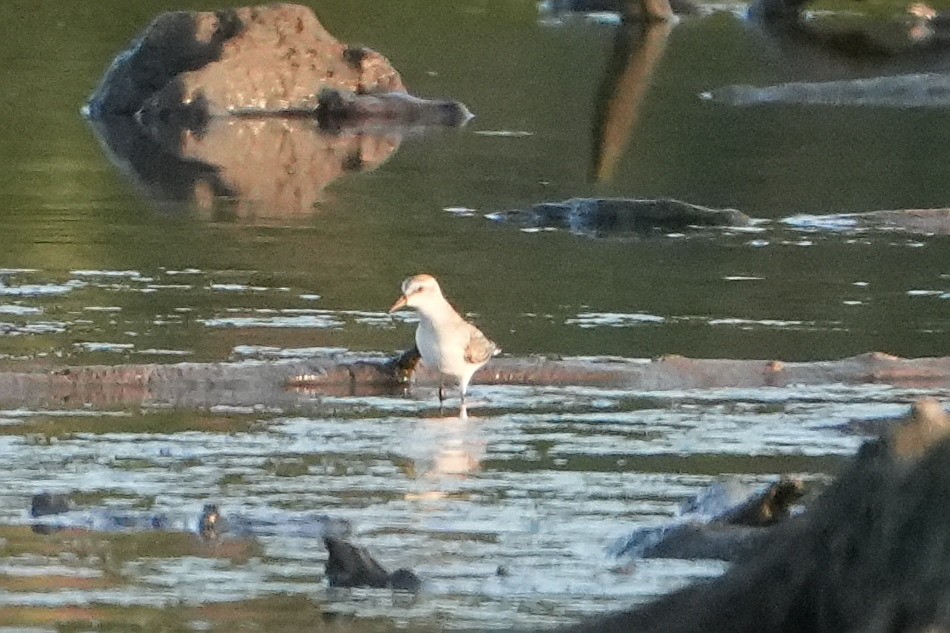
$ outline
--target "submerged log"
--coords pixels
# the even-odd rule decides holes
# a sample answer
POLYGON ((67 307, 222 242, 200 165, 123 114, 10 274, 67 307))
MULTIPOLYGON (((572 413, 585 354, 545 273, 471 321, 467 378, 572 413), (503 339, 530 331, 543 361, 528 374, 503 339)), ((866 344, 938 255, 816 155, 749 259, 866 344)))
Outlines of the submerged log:
POLYGON ((745 226, 751 223, 751 219, 740 211, 733 209, 717 209, 671 199, 583 198, 575 198, 564 201, 540 203, 529 208, 512 210, 490 214, 488 219, 513 223, 523 227, 564 229, 576 233, 599 236, 607 234, 668 232, 685 230, 692 227, 729 226, 745 226))
MULTIPOLYGON (((412 373, 414 356, 408 353, 398 358, 325 357, 291 362, 150 364, 72 367, 41 371, 0 371, 0 403, 42 406, 77 406, 87 403, 106 406, 148 405, 181 408, 206 408, 218 405, 241 406, 294 406, 302 395, 362 395, 396 393, 406 388, 408 375, 412 373)), ((578 385, 646 391, 656 390, 781 387, 797 385, 882 383, 917 388, 950 388, 950 357, 904 359, 878 352, 837 360, 813 362, 788 362, 761 360, 693 359, 670 355, 654 361, 527 358, 499 357, 476 373, 474 383, 547 386, 578 385)), ((423 365, 415 372, 417 384, 437 385, 437 376, 423 365)))
POLYGON ((568 230, 573 233, 597 238, 610 237, 664 235, 668 233, 712 227, 743 227, 753 225, 762 230, 782 230, 788 227, 813 231, 843 232, 865 230, 887 231, 898 230, 918 234, 950 234, 950 208, 902 209, 820 215, 794 215, 775 221, 751 217, 736 209, 718 209, 673 199, 575 198, 560 202, 543 202, 527 208, 495 212, 485 215, 489 220, 512 224, 523 228, 568 230))
POLYGON ((946 630, 950 625, 950 506, 944 501, 950 497, 950 418, 934 400, 918 402, 910 418, 886 437, 866 442, 851 465, 807 511, 772 530, 758 553, 738 563, 720 578, 692 585, 649 604, 562 629, 561 633, 608 633, 634 631, 640 633, 826 633, 845 631, 888 631, 898 633, 946 630))

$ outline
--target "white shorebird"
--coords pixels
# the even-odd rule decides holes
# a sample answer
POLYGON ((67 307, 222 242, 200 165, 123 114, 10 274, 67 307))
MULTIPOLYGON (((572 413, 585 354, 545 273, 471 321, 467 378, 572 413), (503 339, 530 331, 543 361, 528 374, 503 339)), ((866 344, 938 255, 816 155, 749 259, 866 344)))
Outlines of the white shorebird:
POLYGON ((404 280, 401 287, 402 295, 389 310, 390 314, 404 307, 416 308, 420 315, 420 321, 415 334, 416 345, 425 364, 438 371, 440 376, 439 393, 440 403, 444 400, 444 375, 456 378, 460 387, 462 404, 464 403, 468 385, 474 373, 500 351, 498 347, 473 325, 465 321, 446 300, 435 278, 427 274, 420 274, 404 280))

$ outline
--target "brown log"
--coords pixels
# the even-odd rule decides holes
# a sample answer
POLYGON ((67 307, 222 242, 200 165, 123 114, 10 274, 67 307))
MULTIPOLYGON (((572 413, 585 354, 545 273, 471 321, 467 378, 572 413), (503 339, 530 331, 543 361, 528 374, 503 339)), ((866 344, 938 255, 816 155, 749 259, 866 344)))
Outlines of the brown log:
MULTIPOLYGON (((67 406, 88 403, 103 406, 153 405, 186 408, 205 408, 213 406, 293 406, 304 395, 367 395, 399 392, 405 388, 415 360, 408 352, 401 359, 329 357, 294 362, 149 364, 75 367, 19 371, 15 368, 0 372, 0 402, 8 405, 67 406)), ((474 383, 545 386, 579 385, 644 391, 657 390, 780 387, 795 385, 882 383, 917 388, 950 388, 950 357, 906 359, 880 353, 871 353, 833 361, 783 363, 766 360, 693 359, 670 355, 653 361, 598 360, 500 357, 493 360, 476 374, 474 383)), ((423 365, 414 373, 418 385, 436 385, 437 377, 423 365)))

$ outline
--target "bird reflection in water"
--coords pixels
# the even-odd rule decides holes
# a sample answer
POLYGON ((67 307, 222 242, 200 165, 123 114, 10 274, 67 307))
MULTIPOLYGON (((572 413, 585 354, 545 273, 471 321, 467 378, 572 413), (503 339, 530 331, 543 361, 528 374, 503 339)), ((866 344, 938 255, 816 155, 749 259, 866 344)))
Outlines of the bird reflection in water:
POLYGON ((457 415, 422 419, 405 440, 405 453, 411 461, 409 474, 417 483, 405 498, 412 501, 428 501, 459 497, 464 494, 459 488, 460 483, 479 472, 486 450, 485 440, 481 434, 477 418, 469 418, 467 406, 461 405, 457 415))

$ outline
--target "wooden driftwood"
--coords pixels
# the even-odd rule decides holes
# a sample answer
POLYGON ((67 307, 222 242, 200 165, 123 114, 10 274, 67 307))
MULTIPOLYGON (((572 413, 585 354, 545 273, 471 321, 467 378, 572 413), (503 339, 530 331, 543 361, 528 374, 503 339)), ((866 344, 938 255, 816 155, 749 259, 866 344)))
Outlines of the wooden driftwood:
MULTIPOLYGON (((103 406, 155 405, 182 408, 208 408, 214 406, 292 406, 304 395, 366 395, 399 393, 407 387, 407 377, 414 365, 414 356, 409 352, 398 358, 325 357, 293 362, 192 363, 70 367, 56 369, 0 372, 0 403, 10 406, 77 406, 88 403, 103 406)), ((950 357, 905 359, 876 352, 838 360, 813 362, 788 362, 761 360, 693 359, 670 355, 653 361, 528 358, 503 357, 494 359, 475 375, 474 384, 553 386, 579 385, 642 391, 688 389, 784 387, 794 385, 883 383, 916 388, 950 388, 950 357)), ((437 385, 437 376, 421 365, 415 374, 416 385, 437 385)))
POLYGON ((560 633, 790 633, 822 633, 887 631, 896 633, 947 630, 950 624, 950 510, 950 418, 933 399, 917 403, 909 420, 896 427, 890 436, 865 443, 853 464, 807 511, 773 529, 761 548, 715 580, 697 583, 647 605, 563 629, 560 633))

